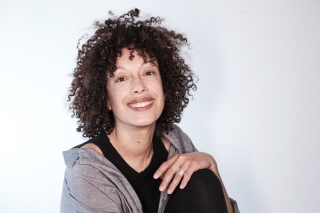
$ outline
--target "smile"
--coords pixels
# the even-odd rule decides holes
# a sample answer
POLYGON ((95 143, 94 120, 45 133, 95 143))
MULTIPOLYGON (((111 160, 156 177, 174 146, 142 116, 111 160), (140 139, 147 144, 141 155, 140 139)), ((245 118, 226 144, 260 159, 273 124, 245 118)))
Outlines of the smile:
POLYGON ((132 104, 127 104, 130 106, 128 107, 135 108, 143 108, 153 103, 155 101, 143 101, 145 102, 140 102, 132 104))

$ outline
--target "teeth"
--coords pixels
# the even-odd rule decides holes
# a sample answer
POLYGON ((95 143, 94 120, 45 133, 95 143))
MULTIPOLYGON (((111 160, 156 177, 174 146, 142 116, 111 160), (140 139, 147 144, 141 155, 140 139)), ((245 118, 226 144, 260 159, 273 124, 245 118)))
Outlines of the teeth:
POLYGON ((130 104, 130 108, 131 107, 135 108, 144 107, 152 103, 152 101, 148 101, 144 102, 140 102, 135 104, 130 104))

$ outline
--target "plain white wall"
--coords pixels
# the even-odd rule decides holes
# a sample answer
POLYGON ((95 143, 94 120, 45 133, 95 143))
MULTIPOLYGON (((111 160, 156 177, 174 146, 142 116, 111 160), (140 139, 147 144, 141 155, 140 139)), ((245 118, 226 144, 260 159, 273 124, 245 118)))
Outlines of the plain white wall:
POLYGON ((65 101, 67 90, 71 81, 70 75, 75 65, 77 39, 90 30, 92 21, 107 18, 107 11, 112 10, 118 15, 136 7, 147 13, 164 17, 168 27, 186 34, 191 44, 188 61, 199 78, 198 91, 194 93, 194 99, 185 111, 180 125, 200 150, 211 153, 217 160, 222 177, 230 196, 238 201, 241 212, 254 213, 282 213, 319 212, 320 184, 320 38, 320 2, 315 0, 226 1, 163 1, 110 1, 104 0, 78 1, 2 0, 0 4, 0 96, 1 100, 0 111, 1 150, 0 159, 0 212, 8 213, 25 212, 59 212, 60 195, 65 167, 61 152, 85 140, 75 131, 76 120, 70 118, 65 101))

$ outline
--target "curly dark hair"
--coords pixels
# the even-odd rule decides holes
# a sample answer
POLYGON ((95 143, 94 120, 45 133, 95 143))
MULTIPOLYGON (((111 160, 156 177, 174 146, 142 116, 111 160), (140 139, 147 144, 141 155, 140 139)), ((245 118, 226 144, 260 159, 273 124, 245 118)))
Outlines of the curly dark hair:
POLYGON ((69 108, 72 112, 72 117, 78 118, 78 122, 77 132, 83 132, 83 137, 87 137, 92 138, 102 131, 106 131, 110 135, 115 125, 113 114, 107 107, 108 96, 107 85, 108 78, 112 77, 116 68, 115 64, 118 56, 121 56, 121 49, 126 48, 132 51, 130 59, 134 58, 133 51, 137 51, 138 55, 142 56, 145 61, 149 58, 158 62, 163 84, 163 90, 166 97, 165 105, 162 114, 156 122, 156 128, 155 132, 159 135, 172 129, 172 124, 180 122, 182 112, 189 102, 190 89, 196 90, 197 88, 194 82, 194 74, 181 56, 181 48, 185 46, 189 46, 187 38, 183 35, 167 29, 161 25, 163 19, 159 17, 153 17, 143 20, 139 17, 140 9, 134 9, 118 17, 113 16, 112 12, 108 12, 112 16, 103 23, 98 21, 94 23, 96 30, 94 34, 78 49, 77 65, 73 73, 73 80, 68 94, 69 108))

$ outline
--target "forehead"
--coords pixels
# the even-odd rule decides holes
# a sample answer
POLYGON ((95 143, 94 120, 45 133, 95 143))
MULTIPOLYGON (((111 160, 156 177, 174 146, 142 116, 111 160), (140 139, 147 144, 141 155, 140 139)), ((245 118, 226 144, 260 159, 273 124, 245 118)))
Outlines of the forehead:
POLYGON ((146 66, 144 65, 151 66, 149 65, 158 67, 158 63, 156 59, 152 59, 146 54, 145 53, 145 58, 144 60, 143 56, 139 55, 138 51, 134 50, 130 50, 127 48, 123 48, 121 51, 121 55, 118 55, 116 62, 116 69, 118 69, 121 67, 125 68, 127 66, 146 66))

